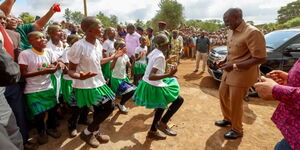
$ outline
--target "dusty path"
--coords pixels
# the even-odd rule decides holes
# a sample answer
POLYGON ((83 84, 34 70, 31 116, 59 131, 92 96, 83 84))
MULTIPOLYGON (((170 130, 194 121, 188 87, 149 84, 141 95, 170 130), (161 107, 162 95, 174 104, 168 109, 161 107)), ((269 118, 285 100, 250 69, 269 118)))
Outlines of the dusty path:
MULTIPOLYGON (((214 126, 214 121, 222 118, 219 105, 218 94, 218 88, 219 84, 207 73, 202 74, 198 73, 192 73, 194 66, 194 60, 183 60, 179 68, 178 76, 181 86, 181 95, 184 97, 185 101, 182 107, 174 116, 171 121, 174 126, 173 128, 178 132, 178 136, 174 137, 169 137, 163 141, 152 141, 146 138, 147 132, 152 122, 153 116, 153 110, 148 110, 142 107, 135 106, 133 102, 128 103, 130 110, 128 115, 123 115, 118 113, 117 108, 101 128, 103 133, 107 134, 112 138, 109 143, 100 145, 99 150, 146 150, 150 149, 157 150, 234 150, 272 150, 274 146, 282 137, 279 131, 274 125, 270 119, 271 116, 277 106, 277 102, 272 101, 270 102, 252 98, 248 103, 244 102, 244 117, 243 121, 244 127, 244 136, 242 139, 230 141, 224 139, 223 135, 228 129, 214 126)), ((40 147, 39 150, 54 150, 58 149, 65 150, 85 150, 92 149, 77 137, 73 139, 68 138, 67 127, 66 121, 61 122, 60 130, 64 133, 62 138, 58 139, 49 138, 49 143, 40 147)), ((83 130, 85 126, 80 126, 79 131, 83 130)))

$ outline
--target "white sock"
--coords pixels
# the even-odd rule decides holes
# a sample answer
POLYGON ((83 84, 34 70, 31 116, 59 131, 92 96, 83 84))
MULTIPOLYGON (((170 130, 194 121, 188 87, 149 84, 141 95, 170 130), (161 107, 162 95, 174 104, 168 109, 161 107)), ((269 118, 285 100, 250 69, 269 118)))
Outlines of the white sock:
POLYGON ((91 134, 90 130, 89 132, 87 128, 85 129, 84 130, 84 134, 86 135, 90 135, 91 134))

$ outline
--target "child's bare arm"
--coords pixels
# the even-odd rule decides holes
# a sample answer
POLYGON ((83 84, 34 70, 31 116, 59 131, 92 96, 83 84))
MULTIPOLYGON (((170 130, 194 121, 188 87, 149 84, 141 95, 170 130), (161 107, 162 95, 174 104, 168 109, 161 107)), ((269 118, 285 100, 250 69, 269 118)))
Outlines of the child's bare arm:
POLYGON ((41 75, 51 74, 56 72, 57 70, 57 66, 52 67, 48 67, 40 71, 33 72, 29 72, 27 71, 28 67, 28 65, 26 65, 20 64, 19 67, 20 65, 20 70, 23 77, 26 78, 33 77, 41 75))
POLYGON ((113 70, 116 64, 118 58, 114 58, 110 66, 110 69, 113 70))

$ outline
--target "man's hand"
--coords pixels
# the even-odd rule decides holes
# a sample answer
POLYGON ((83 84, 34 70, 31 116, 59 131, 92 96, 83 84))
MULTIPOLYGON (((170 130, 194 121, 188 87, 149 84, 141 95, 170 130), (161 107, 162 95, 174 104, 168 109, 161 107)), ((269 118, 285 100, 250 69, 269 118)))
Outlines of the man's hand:
POLYGON ((277 85, 279 84, 277 83, 273 80, 269 78, 267 78, 263 76, 262 75, 261 80, 263 82, 259 82, 254 85, 256 91, 260 97, 266 100, 274 100, 274 99, 272 95, 272 90, 276 84, 277 85))
POLYGON ((289 74, 285 72, 280 70, 276 70, 272 71, 266 75, 267 77, 272 79, 277 82, 277 83, 281 85, 286 85, 287 83, 288 75, 289 74))
POLYGON ((96 72, 87 72, 89 73, 80 72, 80 75, 79 80, 84 80, 95 76, 99 74, 96 72))
POLYGON ((217 65, 218 68, 222 68, 220 67, 223 66, 226 62, 226 60, 223 60, 217 63, 217 65))
POLYGON ((221 69, 227 71, 227 72, 231 72, 233 69, 233 64, 227 63, 220 65, 221 69))

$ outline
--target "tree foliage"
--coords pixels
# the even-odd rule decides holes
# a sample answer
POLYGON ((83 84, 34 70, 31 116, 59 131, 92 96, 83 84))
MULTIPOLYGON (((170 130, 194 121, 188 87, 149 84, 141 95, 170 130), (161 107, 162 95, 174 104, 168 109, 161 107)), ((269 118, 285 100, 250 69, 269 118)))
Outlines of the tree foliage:
POLYGON ((66 11, 65 12, 63 17, 65 18, 66 22, 70 22, 71 21, 72 11, 68 8, 64 10, 66 11))
POLYGON ((63 17, 65 18, 66 22, 71 22, 76 24, 80 24, 83 18, 84 18, 84 14, 83 14, 79 11, 73 11, 75 12, 71 11, 68 7, 66 10, 65 8, 65 12, 63 17))
POLYGON ((296 1, 289 3, 285 6, 281 7, 278 11, 278 15, 277 19, 278 23, 283 23, 287 22, 287 21, 300 16, 300 0, 296 0, 296 1))
POLYGON ((27 12, 23 12, 19 17, 25 24, 33 23, 35 21, 35 17, 30 15, 31 14, 27 12))
POLYGON ((300 25, 300 17, 295 17, 297 18, 294 18, 290 20, 289 20, 283 24, 283 28, 288 28, 299 27, 300 25))
POLYGON ((138 19, 137 19, 135 23, 134 22, 135 27, 140 27, 145 28, 145 25, 142 20, 138 19))
POLYGON ((203 21, 201 20, 190 20, 186 21, 186 25, 192 27, 199 29, 205 30, 209 32, 214 32, 219 30, 221 28, 225 26, 223 25, 221 20, 218 20, 214 19, 212 20, 203 21))
POLYGON ((84 14, 83 15, 80 11, 76 11, 71 13, 71 17, 70 18, 72 22, 76 24, 80 24, 84 17, 85 17, 84 14))
POLYGON ((104 28, 111 27, 116 27, 118 24, 118 20, 117 16, 113 15, 109 16, 111 17, 106 16, 103 12, 99 11, 99 12, 96 16, 102 23, 104 28))
POLYGON ((152 26, 157 29, 157 22, 160 21, 165 21, 167 24, 167 28, 172 30, 177 28, 184 22, 183 9, 184 9, 182 5, 183 4, 178 3, 177 0, 161 0, 159 4, 158 5, 160 9, 152 20, 152 26))

